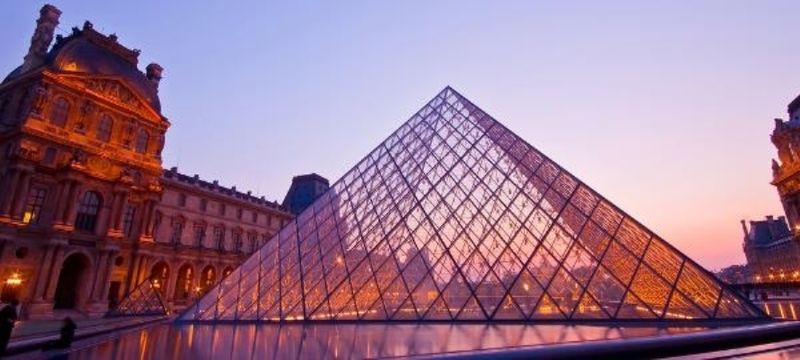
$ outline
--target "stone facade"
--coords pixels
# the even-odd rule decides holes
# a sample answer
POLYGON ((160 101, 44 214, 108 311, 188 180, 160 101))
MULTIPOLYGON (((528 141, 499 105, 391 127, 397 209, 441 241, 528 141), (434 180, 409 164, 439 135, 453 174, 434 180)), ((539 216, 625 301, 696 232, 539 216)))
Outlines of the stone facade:
POLYGON ((0 85, 0 276, 3 301, 13 297, 21 299, 24 318, 49 318, 64 312, 94 316, 102 315, 130 289, 149 277, 156 283, 170 307, 180 309, 238 265, 249 254, 294 216, 279 204, 211 182, 162 168, 161 152, 170 122, 161 112, 158 88, 163 69, 158 64, 147 65, 145 74, 138 70, 138 50, 130 50, 117 42, 117 36, 100 34, 89 21, 66 37, 57 36, 54 46, 50 48, 61 11, 49 5, 43 7, 27 54, 22 65, 10 73, 0 85))
POLYGON ((800 281, 800 95, 788 105, 789 120, 775 119, 775 127, 770 139, 777 149, 778 160, 772 159, 773 184, 777 190, 786 215, 775 219, 769 215, 764 221, 751 221, 749 231, 743 220, 742 224, 745 234, 743 247, 752 275, 752 280, 756 282, 800 281))

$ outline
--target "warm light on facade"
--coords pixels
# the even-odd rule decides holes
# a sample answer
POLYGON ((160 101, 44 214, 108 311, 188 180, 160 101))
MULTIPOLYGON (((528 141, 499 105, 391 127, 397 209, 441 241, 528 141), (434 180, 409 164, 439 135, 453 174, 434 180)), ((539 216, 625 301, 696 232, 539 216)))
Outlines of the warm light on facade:
POLYGON ((22 279, 19 274, 19 273, 14 272, 7 280, 6 278, 6 284, 10 286, 18 286, 22 284, 22 279))

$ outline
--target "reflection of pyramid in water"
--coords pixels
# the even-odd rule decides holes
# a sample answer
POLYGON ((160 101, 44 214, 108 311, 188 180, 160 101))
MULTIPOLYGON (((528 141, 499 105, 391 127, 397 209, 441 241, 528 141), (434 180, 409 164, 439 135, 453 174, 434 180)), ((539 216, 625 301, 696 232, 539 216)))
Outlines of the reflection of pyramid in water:
POLYGON ((719 319, 762 317, 760 311, 725 287, 701 267, 589 188, 484 112, 448 87, 360 162, 270 241, 181 316, 181 320, 527 320, 606 319, 719 319))
POLYGON ((111 317, 124 316, 163 315, 167 315, 167 311, 160 296, 149 279, 147 279, 127 294, 127 296, 120 302, 116 308, 109 311, 107 316, 111 317))

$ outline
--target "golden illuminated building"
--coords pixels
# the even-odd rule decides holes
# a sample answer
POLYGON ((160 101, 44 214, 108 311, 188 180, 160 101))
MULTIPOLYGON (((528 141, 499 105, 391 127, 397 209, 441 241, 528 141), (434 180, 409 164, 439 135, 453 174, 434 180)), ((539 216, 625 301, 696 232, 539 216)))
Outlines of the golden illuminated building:
POLYGON ((800 210, 800 95, 788 105, 789 120, 775 119, 775 127, 771 139, 777 150, 779 160, 772 160, 773 184, 777 189, 786 215, 776 218, 769 216, 763 221, 750 221, 749 229, 742 220, 744 235, 743 247, 754 282, 773 282, 800 281, 800 210))
POLYGON ((171 308, 182 308, 215 284, 294 216, 275 202, 179 172, 176 168, 163 170, 161 154, 169 121, 161 112, 158 90, 163 70, 158 64, 148 64, 144 73, 138 69, 139 52, 119 44, 117 36, 100 34, 89 21, 66 36, 53 36, 61 13, 56 7, 44 5, 23 64, 9 74, 0 85, 0 275, 3 301, 17 296, 22 302, 23 317, 46 318, 62 312, 99 316, 147 278, 151 280, 171 308))

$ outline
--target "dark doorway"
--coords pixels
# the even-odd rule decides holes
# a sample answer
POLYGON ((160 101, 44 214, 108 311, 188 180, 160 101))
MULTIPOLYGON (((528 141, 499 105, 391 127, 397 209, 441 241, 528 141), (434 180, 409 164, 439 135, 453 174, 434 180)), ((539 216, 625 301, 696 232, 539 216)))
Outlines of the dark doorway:
POLYGON ((74 309, 78 303, 81 294, 85 276, 88 265, 88 259, 84 256, 80 254, 72 254, 63 263, 60 273, 54 299, 54 309, 74 309))
POLYGON ((121 285, 121 281, 112 281, 110 284, 109 291, 108 295, 109 309, 115 309, 119 302, 119 293, 121 285))

